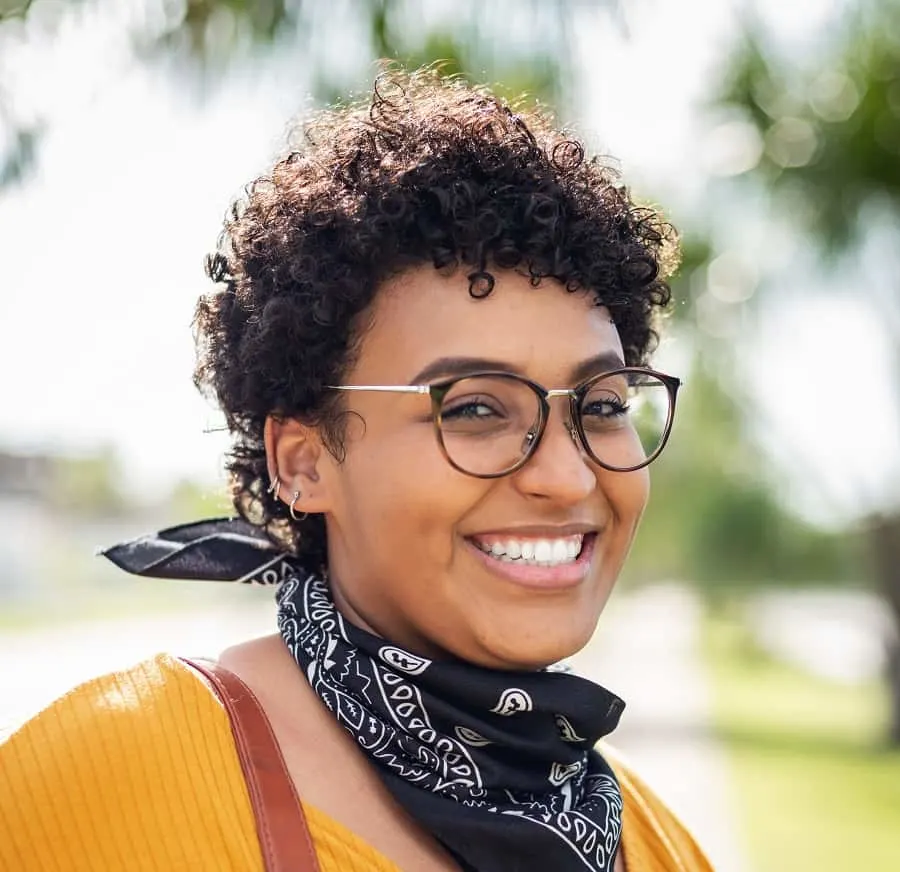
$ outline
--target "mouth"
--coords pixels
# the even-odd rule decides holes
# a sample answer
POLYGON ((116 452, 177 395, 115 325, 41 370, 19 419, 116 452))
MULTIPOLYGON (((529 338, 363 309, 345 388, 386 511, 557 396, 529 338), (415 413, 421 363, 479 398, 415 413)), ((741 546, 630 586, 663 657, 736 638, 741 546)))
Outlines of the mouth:
POLYGON ((558 589, 577 585, 587 578, 598 535, 597 531, 571 533, 565 535, 555 534, 533 535, 493 534, 468 537, 466 541, 477 558, 494 574, 524 586, 548 589, 558 589))

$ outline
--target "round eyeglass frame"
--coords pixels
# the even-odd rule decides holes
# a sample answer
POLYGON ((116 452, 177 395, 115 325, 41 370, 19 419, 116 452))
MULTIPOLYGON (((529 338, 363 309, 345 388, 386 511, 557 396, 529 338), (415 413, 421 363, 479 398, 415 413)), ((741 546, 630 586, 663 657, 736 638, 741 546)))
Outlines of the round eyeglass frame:
POLYGON ((432 406, 432 419, 439 448, 450 466, 463 474, 482 479, 497 479, 511 474, 522 468, 534 454, 543 439, 551 410, 549 399, 566 395, 569 399, 571 423, 568 428, 573 439, 593 462, 607 470, 615 472, 632 472, 646 467, 658 457, 666 445, 672 430, 678 391, 682 383, 679 378, 645 367, 623 367, 595 375, 573 388, 548 390, 538 383, 519 375, 505 371, 480 371, 444 379, 424 385, 385 386, 381 385, 334 385, 329 388, 344 391, 372 391, 429 394, 432 406), (528 432, 532 436, 528 448, 517 461, 500 471, 492 473, 475 473, 454 462, 445 444, 441 418, 442 406, 447 394, 454 385, 463 380, 482 377, 499 378, 520 382, 531 389, 539 401, 539 414, 536 424, 528 432), (664 385, 668 394, 668 413, 660 441, 656 449, 639 463, 628 467, 617 467, 603 461, 592 450, 585 432, 580 412, 580 406, 589 391, 597 382, 614 376, 631 374, 648 376, 656 379, 664 385))

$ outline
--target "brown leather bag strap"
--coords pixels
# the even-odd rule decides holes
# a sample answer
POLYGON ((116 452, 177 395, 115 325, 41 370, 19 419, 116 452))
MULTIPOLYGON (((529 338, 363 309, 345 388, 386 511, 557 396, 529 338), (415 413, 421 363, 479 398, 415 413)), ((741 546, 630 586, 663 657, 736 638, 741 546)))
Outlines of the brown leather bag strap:
POLYGON ((223 703, 230 718, 232 731, 255 815, 257 832, 263 855, 266 872, 319 872, 319 865, 302 807, 268 719, 258 701, 246 684, 233 672, 212 661, 179 658, 207 679, 223 703))

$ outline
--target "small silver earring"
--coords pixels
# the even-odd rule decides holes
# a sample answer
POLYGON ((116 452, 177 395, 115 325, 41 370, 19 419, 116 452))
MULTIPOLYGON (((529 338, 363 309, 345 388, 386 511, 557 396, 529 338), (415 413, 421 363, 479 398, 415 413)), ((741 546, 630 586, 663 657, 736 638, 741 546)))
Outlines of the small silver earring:
POLYGON ((267 493, 274 495, 277 500, 278 492, 280 485, 280 480, 278 475, 276 474, 273 479, 270 485, 267 489, 267 493))
POLYGON ((289 513, 292 519, 296 522, 303 522, 308 516, 308 512, 303 512, 301 516, 298 516, 295 512, 295 506, 301 495, 301 491, 298 490, 294 492, 292 500, 289 507, 289 513))

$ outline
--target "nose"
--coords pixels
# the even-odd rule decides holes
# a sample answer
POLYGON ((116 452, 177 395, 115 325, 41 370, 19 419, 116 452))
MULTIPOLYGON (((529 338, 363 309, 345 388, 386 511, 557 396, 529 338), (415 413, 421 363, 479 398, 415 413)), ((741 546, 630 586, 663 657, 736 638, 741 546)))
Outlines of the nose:
POLYGON ((516 485, 523 493, 552 500, 558 503, 567 505, 576 504, 590 495, 597 486, 597 477, 588 457, 584 453, 572 423, 564 418, 563 413, 569 410, 568 403, 561 401, 552 410, 539 446, 520 470, 514 476, 516 485))

